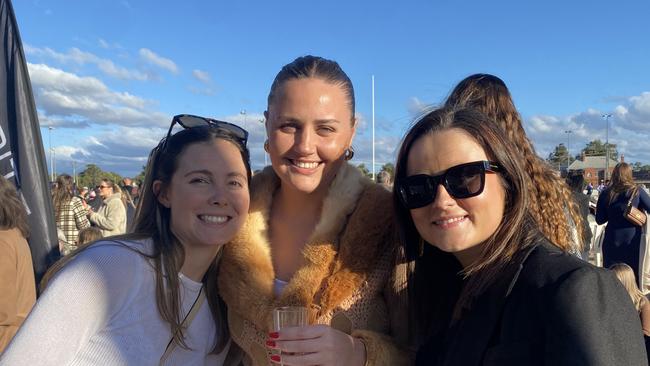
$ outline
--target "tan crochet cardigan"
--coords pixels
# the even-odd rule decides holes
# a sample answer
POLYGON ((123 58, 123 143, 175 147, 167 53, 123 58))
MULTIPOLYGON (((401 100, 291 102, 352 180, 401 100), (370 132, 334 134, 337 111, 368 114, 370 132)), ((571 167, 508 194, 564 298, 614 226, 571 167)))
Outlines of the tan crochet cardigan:
POLYGON ((404 346, 407 338, 407 315, 405 303, 405 274, 394 266, 397 248, 392 217, 392 206, 390 193, 361 174, 356 167, 346 164, 339 171, 323 204, 321 218, 303 251, 306 264, 298 270, 277 299, 273 292, 274 273, 268 239, 268 221, 273 195, 279 185, 279 179, 270 167, 255 176, 251 188, 252 196, 249 217, 237 237, 224 247, 219 276, 219 291, 229 309, 228 321, 233 339, 247 354, 244 364, 259 366, 268 365, 268 354, 264 343, 272 326, 271 313, 278 306, 301 305, 311 309, 311 323, 326 324, 362 340, 366 347, 368 365, 405 365, 409 363, 409 354, 404 346))

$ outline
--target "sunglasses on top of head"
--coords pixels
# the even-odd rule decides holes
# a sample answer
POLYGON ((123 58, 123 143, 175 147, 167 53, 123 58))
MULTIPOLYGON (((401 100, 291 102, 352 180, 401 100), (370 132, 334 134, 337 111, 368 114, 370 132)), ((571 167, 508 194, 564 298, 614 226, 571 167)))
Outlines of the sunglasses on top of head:
POLYGON ((455 166, 448 169, 442 173, 434 176, 423 174, 414 175, 406 177, 399 185, 397 189, 400 198, 403 204, 409 209, 414 209, 426 206, 435 200, 437 191, 438 185, 442 184, 451 197, 458 199, 470 198, 478 195, 483 192, 485 185, 485 176, 486 172, 497 172, 501 171, 501 167, 497 162, 483 161, 476 161, 455 166))
POLYGON ((166 137, 164 146, 171 136, 173 127, 178 124, 185 129, 190 129, 192 128, 206 126, 218 129, 233 137, 244 146, 246 146, 248 137, 248 132, 242 128, 236 125, 231 123, 210 118, 187 114, 181 114, 173 117, 171 124, 166 137))

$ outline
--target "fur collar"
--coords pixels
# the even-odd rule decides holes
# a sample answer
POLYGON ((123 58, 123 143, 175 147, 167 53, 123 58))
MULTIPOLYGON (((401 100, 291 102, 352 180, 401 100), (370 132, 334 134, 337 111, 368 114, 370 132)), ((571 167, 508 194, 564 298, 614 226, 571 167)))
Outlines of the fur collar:
POLYGON ((260 329, 268 329, 273 308, 280 306, 298 305, 310 307, 312 311, 312 321, 332 310, 361 286, 381 254, 385 252, 386 246, 395 243, 386 236, 391 232, 392 218, 390 195, 387 191, 363 176, 356 167, 345 164, 335 178, 323 203, 321 218, 303 251, 306 264, 296 272, 278 299, 273 295, 273 280, 275 276, 272 264, 268 236, 269 216, 273 195, 281 182, 270 167, 254 177, 251 187, 252 196, 248 219, 239 234, 225 247, 220 266, 219 291, 230 310, 238 313, 254 323, 260 329))

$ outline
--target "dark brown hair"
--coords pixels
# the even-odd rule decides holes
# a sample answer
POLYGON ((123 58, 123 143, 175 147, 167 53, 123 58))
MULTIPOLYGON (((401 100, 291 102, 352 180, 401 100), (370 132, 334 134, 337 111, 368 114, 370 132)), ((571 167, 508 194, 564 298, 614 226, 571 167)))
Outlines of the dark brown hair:
MULTIPOLYGON (((251 174, 249 152, 246 146, 242 145, 239 140, 225 133, 221 129, 204 126, 182 130, 169 137, 167 142, 165 138, 150 153, 145 172, 145 179, 142 185, 141 198, 136 209, 133 226, 131 234, 116 236, 107 239, 112 241, 127 240, 135 240, 151 238, 154 244, 154 254, 137 253, 152 259, 155 268, 156 298, 157 307, 162 319, 169 323, 176 344, 187 349, 184 339, 184 330, 181 326, 182 320, 180 305, 179 280, 177 275, 164 275, 170 273, 178 274, 184 261, 185 255, 183 247, 171 230, 171 209, 160 204, 153 189, 154 181, 161 181, 161 192, 170 184, 173 176, 177 169, 180 156, 190 145, 209 142, 218 139, 229 141, 239 149, 247 172, 247 178, 250 183, 251 174)), ((220 353, 230 340, 227 322, 227 309, 218 292, 217 278, 221 250, 203 278, 208 302, 216 324, 218 342, 213 352, 220 353)), ((42 290, 51 278, 73 258, 93 244, 79 249, 53 265, 43 278, 41 285, 42 290)), ((118 186, 113 184, 114 189, 118 186)))
POLYGON ((514 145, 505 136, 502 130, 481 113, 471 109, 441 108, 428 113, 415 124, 407 133, 399 150, 395 172, 395 186, 393 197, 396 218, 404 252, 409 260, 413 261, 413 267, 408 279, 409 303, 412 329, 421 336, 426 333, 437 311, 454 308, 454 313, 458 315, 459 310, 471 305, 471 300, 499 277, 503 268, 525 248, 533 243, 534 236, 538 232, 529 213, 529 194, 526 188, 528 179, 524 169, 523 159, 514 145), (497 162, 503 169, 498 173, 505 192, 504 216, 496 230, 482 245, 481 255, 474 263, 463 269, 451 253, 446 253, 425 242, 418 232, 412 219, 409 209, 404 206, 397 193, 403 181, 407 176, 407 164, 410 151, 415 142, 426 135, 438 133, 450 129, 457 129, 465 132, 481 146, 490 160, 497 162), (459 271, 468 281, 460 294, 459 271), (449 284, 457 282, 456 289, 449 284), (458 302, 454 297, 459 295, 458 302))
MULTIPOLYGON (((583 220, 569 188, 557 173, 550 168, 542 159, 538 157, 531 142, 528 138, 523 127, 521 118, 515 106, 510 93, 505 83, 496 76, 487 74, 474 74, 461 81, 453 90, 445 102, 445 106, 463 106, 476 109, 489 116, 489 121, 493 121, 505 131, 506 136, 523 156, 525 162, 524 167, 530 178, 527 184, 529 195, 531 212, 541 231, 551 242, 565 251, 581 249, 584 238, 580 238, 580 243, 574 243, 569 215, 576 229, 583 226, 583 220)), ((582 236, 582 232, 577 230, 578 237, 582 236)))
POLYGON ((8 230, 16 228, 20 231, 24 238, 29 238, 29 230, 27 222, 27 214, 14 185, 1 175, 0 176, 0 230, 8 230))

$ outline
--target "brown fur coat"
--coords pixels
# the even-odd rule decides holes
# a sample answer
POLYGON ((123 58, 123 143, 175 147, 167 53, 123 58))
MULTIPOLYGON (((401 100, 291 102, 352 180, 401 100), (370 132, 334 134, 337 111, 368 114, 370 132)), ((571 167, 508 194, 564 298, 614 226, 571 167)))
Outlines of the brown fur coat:
POLYGON ((296 272, 277 299, 273 291, 274 270, 272 265, 268 235, 269 214, 274 193, 281 183, 271 168, 255 176, 251 188, 252 196, 249 216, 243 228, 233 241, 225 246, 220 266, 219 291, 229 309, 229 323, 233 340, 248 354, 250 363, 257 366, 266 365, 268 357, 264 342, 272 325, 271 315, 274 307, 295 305, 306 306, 311 310, 310 323, 329 324, 334 328, 360 338, 366 346, 368 365, 399 365, 407 363, 407 354, 398 344, 405 344, 407 316, 403 300, 405 279, 403 275, 396 276, 395 266, 396 248, 390 194, 382 187, 363 177, 356 167, 345 164, 337 175, 323 204, 321 218, 303 251, 306 264, 296 272))

